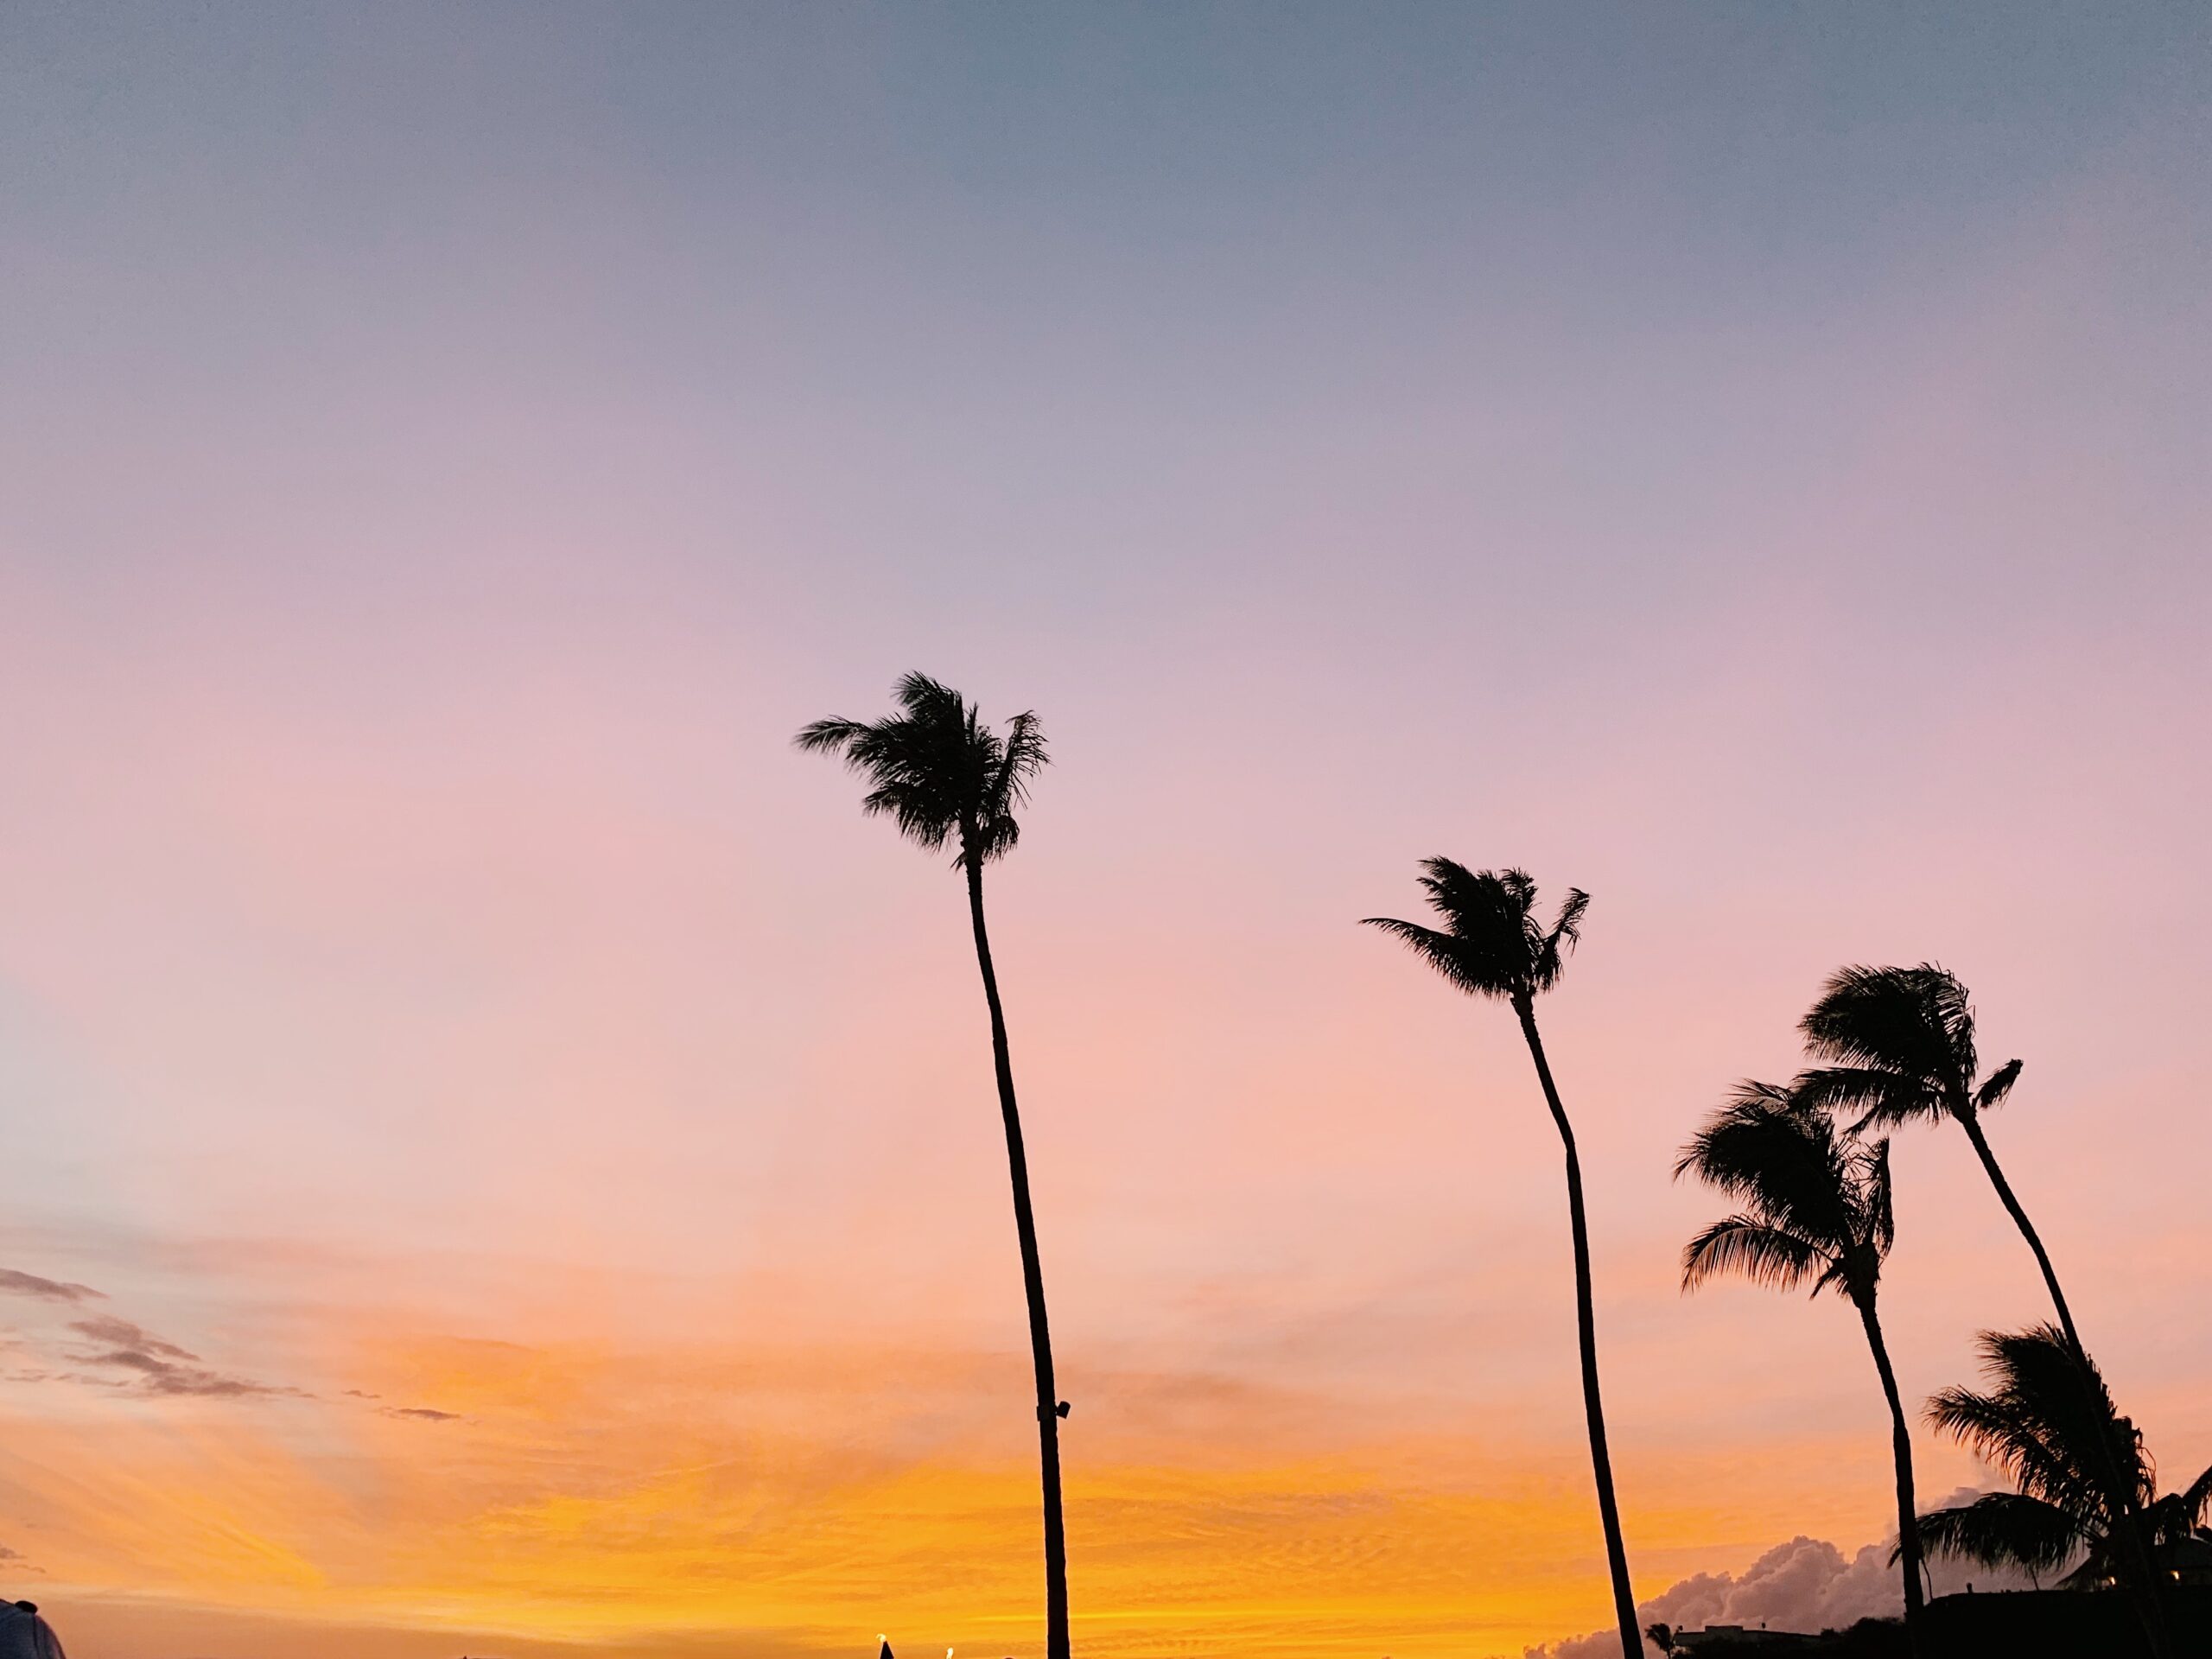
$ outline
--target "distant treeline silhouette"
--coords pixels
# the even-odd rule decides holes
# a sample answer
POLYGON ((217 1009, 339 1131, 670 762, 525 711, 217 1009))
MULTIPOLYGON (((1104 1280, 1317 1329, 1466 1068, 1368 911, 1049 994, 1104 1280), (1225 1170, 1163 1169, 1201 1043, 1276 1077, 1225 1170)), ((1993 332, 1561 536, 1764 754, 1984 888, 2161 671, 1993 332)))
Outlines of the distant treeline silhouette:
MULTIPOLYGON (((1728 1274, 1779 1288, 1834 1292, 1858 1312, 1891 1417, 1906 1640, 1924 1653, 1926 1552, 2046 1575, 2077 1561, 2063 1584, 2116 1589, 2129 1600, 2152 1659, 2177 1659, 2165 1592, 2174 1551, 2212 1539, 2212 1469, 2164 1496, 2141 1433, 2118 1409, 2080 1335, 2048 1252, 1992 1151, 1980 1119, 2008 1096, 2022 1072, 2018 1058, 1981 1075, 1967 989, 1950 971, 1928 963, 1909 967, 1847 966, 1832 977, 1800 1025, 1809 1065, 1789 1083, 1742 1082, 1685 1147, 1674 1173, 1694 1175, 1741 1206, 1694 1236, 1682 1255, 1684 1290, 1728 1274), (1929 1422, 2012 1476, 2017 1489, 1923 1515, 1916 1508, 1910 1422, 1878 1318, 1878 1284, 1896 1235, 1888 1130, 1945 1119, 1958 1123, 2037 1263, 2057 1319, 2019 1333, 1982 1333, 1989 1393, 1948 1388, 1928 1402, 1929 1422)), ((1070 1408, 1057 1395, 1039 1249, 1005 1022, 985 922, 982 870, 1018 842, 1018 810, 1048 756, 1036 715, 1024 712, 998 731, 957 691, 916 672, 897 683, 898 713, 873 723, 828 718, 798 734, 800 748, 840 755, 868 786, 861 804, 928 851, 951 849, 967 888, 971 928, 988 1011, 1028 1311, 1040 1452, 1048 1659, 1069 1659, 1071 1643, 1058 1426, 1070 1408)), ((1510 1006, 1563 1147, 1575 1281, 1580 1360, 1592 1465, 1623 1654, 1643 1652, 1603 1414, 1584 1190, 1575 1139, 1535 1019, 1535 999, 1559 983, 1590 899, 1573 888, 1548 926, 1538 913, 1536 883, 1520 869, 1478 870, 1435 856, 1422 861, 1420 884, 1440 925, 1371 917, 1463 992, 1510 1006)), ((1677 1633, 1656 1624, 1654 1643, 1671 1648, 1677 1633)))

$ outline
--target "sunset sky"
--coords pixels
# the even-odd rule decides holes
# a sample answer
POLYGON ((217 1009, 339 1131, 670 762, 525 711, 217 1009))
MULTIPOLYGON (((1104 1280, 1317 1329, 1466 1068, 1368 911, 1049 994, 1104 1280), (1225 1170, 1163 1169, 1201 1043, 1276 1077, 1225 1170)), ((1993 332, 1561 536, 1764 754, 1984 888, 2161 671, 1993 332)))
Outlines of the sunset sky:
MULTIPOLYGON (((1839 963, 1939 959, 1974 989, 1988 1058, 2028 1063, 1990 1131, 2117 1394, 2179 1479, 2212 1462, 2212 1114, 2205 1109, 2212 779, 2212 51, 2200 5, 48 5, 0 11, 0 1590, 46 1605, 74 1659, 798 1659, 1042 1652, 1032 1389, 1003 1153, 959 881, 860 812, 852 780, 789 745, 807 719, 880 715, 908 668, 1044 721, 1056 760, 991 890, 1062 1372, 1077 1649, 1095 1658, 1510 1656, 1609 1620, 1581 1418, 1560 1150, 1507 1013, 1462 999, 1357 918, 1416 912, 1415 861, 1439 852, 1593 893, 1583 947, 1541 1015, 1584 1147, 1614 1458, 1640 1595, 1809 1536, 1853 1555, 1894 1522, 1885 1406, 1850 1311, 1733 1285, 1678 1294, 1679 1247, 1719 1204, 1669 1179, 1675 1149, 1735 1078, 1793 1069, 1795 1020, 1839 963)), ((1903 1135, 1890 1334, 1909 1398, 1972 1377, 1974 1333, 2047 1312, 2031 1261, 1955 1132, 1903 1135)), ((1923 1434, 1923 1497, 1992 1478, 1923 1434)))

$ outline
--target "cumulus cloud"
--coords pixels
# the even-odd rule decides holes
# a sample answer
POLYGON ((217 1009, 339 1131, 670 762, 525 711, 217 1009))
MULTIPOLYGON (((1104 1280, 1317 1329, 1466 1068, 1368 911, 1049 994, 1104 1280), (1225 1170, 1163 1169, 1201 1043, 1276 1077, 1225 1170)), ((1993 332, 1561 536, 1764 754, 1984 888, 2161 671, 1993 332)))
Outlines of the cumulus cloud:
POLYGON ((76 1304, 92 1300, 105 1300, 104 1293, 80 1283, 56 1281, 14 1269, 0 1268, 0 1294, 13 1294, 51 1301, 76 1304))
MULTIPOLYGON (((1700 1573, 1638 1605, 1639 1628, 1662 1622, 1679 1629, 1698 1630, 1716 1624, 1805 1632, 1846 1628, 1866 1618, 1900 1618, 1904 1606, 1898 1570, 1890 1561, 1897 1535, 1892 1531, 1882 1542, 1866 1545, 1848 1558, 1832 1542, 1800 1535, 1766 1551, 1739 1575, 1700 1573)), ((1622 1659, 1618 1633, 1608 1630, 1524 1649, 1524 1659, 1622 1659)), ((1955 1564, 1931 1563, 1936 1594, 1963 1590, 1968 1573, 1955 1564)), ((1986 1590, 2027 1586, 2026 1577, 1973 1568, 1975 1587, 1986 1590)), ((1986 1489, 1966 1486, 1925 1507, 1933 1509, 1970 1503, 1986 1489)))

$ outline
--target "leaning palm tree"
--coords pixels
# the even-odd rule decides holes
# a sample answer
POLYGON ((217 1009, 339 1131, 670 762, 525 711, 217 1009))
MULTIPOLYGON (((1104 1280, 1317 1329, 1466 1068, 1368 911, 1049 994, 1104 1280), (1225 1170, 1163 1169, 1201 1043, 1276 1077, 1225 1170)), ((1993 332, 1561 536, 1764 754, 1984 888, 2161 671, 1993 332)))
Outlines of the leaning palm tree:
POLYGON ((1582 1384, 1595 1481, 1624 1655, 1642 1651, 1605 1429, 1597 1358, 1590 1262, 1581 1176, 1574 1136, 1554 1083, 1533 1014, 1534 997, 1554 988, 1562 976, 1565 955, 1576 943, 1588 895, 1573 888, 1548 929, 1535 917, 1536 885, 1520 870, 1471 872, 1452 860, 1438 857, 1424 861, 1421 884, 1445 926, 1441 929, 1384 917, 1364 919, 1405 942, 1455 986, 1471 995, 1508 1001, 1517 1018, 1547 1103, 1564 1146, 1575 1274, 1582 1384))
POLYGON ((1784 1291, 1809 1284, 1815 1296, 1827 1289, 1850 1300, 1859 1313, 1891 1418, 1904 1608, 1909 1633, 1917 1645, 1923 1603, 1910 1427, 1878 1315, 1878 1285, 1896 1236, 1887 1141, 1862 1143, 1844 1135, 1827 1112, 1775 1084, 1747 1080, 1695 1135, 1676 1164, 1675 1176, 1694 1173, 1745 1207, 1700 1231, 1684 1249, 1683 1287, 1690 1291, 1718 1274, 1732 1273, 1784 1291))
POLYGON ((1980 1123, 1981 1115, 2003 1101, 2018 1078, 2023 1062, 2014 1058, 1979 1080, 1974 1014, 1966 988, 1953 974, 1931 963, 1912 967, 1847 967, 1834 974, 1800 1025, 1811 1055, 1829 1064, 1802 1074, 1797 1084, 1801 1096, 1855 1116, 1854 1131, 1951 1118, 1959 1122, 2002 1203, 2033 1253, 2069 1344, 2085 1359, 2087 1356, 2048 1253, 1995 1158, 1980 1123))
POLYGON ((839 754, 870 786, 862 804, 864 813, 892 817, 903 834, 927 851, 955 849, 954 866, 965 876, 973 938, 989 1015, 995 1079, 1003 1123, 1028 1313, 1039 1437, 1047 1606, 1048 1659, 1068 1659, 1071 1645, 1058 1427, 1069 1408, 1057 1395, 1039 1255, 1003 1012, 985 921, 982 881, 984 867, 1014 847, 1020 833, 1015 813, 1048 757, 1039 726, 1032 712, 1014 716, 1002 734, 982 721, 976 706, 953 690, 918 673, 909 673, 895 687, 900 712, 873 724, 835 718, 810 723, 795 740, 802 750, 839 754))
POLYGON ((1932 1396, 1927 1414, 1936 1427, 2012 1477, 2018 1491, 1987 1494, 1971 1503, 1921 1516, 1922 1537, 1929 1552, 2044 1574, 2079 1560, 2068 1581, 2081 1586, 2115 1585, 2130 1597, 2156 1654, 2171 1651, 2153 1554, 2196 1535, 2212 1514, 2212 1467, 2180 1492, 2158 1495, 2156 1470, 2137 1428, 2117 1408, 2094 1363, 2086 1366, 2062 1331, 2046 1323, 2018 1333, 1985 1332, 1980 1344, 1993 1389, 1985 1393, 1955 1387, 1932 1396))

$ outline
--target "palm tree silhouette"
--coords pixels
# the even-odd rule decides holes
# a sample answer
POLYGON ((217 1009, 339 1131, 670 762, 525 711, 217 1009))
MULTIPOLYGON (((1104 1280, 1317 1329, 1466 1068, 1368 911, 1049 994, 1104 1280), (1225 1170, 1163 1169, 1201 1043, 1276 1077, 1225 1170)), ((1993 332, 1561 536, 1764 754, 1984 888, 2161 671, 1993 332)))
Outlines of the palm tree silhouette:
POLYGON ((1857 1308, 1891 1417, 1903 1585, 1908 1630, 1916 1648, 1923 1609, 1922 1564, 1916 1529, 1910 1432, 1878 1319, 1877 1286, 1896 1236, 1887 1141, 1864 1144, 1845 1137, 1827 1112, 1775 1084, 1747 1080, 1690 1141, 1675 1166, 1675 1176, 1694 1173, 1745 1207, 1702 1230, 1684 1249, 1683 1287, 1691 1291, 1714 1275, 1732 1273, 1784 1291, 1810 1283, 1814 1295, 1831 1289, 1857 1308))
POLYGON ((1423 861, 1421 881, 1431 906, 1446 924, 1442 930, 1391 918, 1364 918, 1408 944, 1449 982, 1472 995, 1506 1001, 1514 1009, 1564 1148, 1574 1261, 1582 1383, 1594 1476, 1624 1655, 1638 1655, 1642 1650, 1605 1428, 1598 1366, 1588 1244, 1581 1177, 1574 1136, 1550 1071, 1533 1012, 1535 996, 1553 988, 1562 976, 1565 953, 1575 944, 1589 896, 1572 888, 1553 925, 1547 930, 1534 913, 1538 890, 1529 874, 1518 870, 1471 872, 1452 860, 1438 857, 1423 861))
POLYGON ((1922 1536, 1928 1550, 1995 1566, 2013 1565, 2039 1575, 2082 1558, 2067 1581, 2077 1585, 2115 1584, 2131 1597, 2155 1652, 2170 1650, 2153 1551, 2198 1535, 2212 1514, 2212 1467, 2182 1491, 2158 1496, 2155 1466, 2134 1424, 2120 1414, 2094 1363, 2085 1363, 2062 1330, 2045 1323, 2018 1333, 1984 1332, 1980 1342, 1993 1388, 1986 1393, 1954 1387, 1931 1397, 1927 1416, 1937 1428, 2012 1477, 2017 1491, 1986 1494, 1973 1503, 1921 1516, 1922 1536))
MULTIPOLYGON (((2045 1247, 1997 1161, 1980 1123, 1981 1115, 2005 1099, 2021 1072, 2022 1062, 2015 1058, 1979 1080, 1974 1012, 1967 990, 1955 975, 1933 963, 1910 967, 1847 966, 1834 975, 1800 1024, 1809 1053, 1829 1065, 1802 1073, 1796 1086, 1802 1096, 1843 1112, 1856 1112, 1853 1131, 1950 1117, 1961 1125, 2004 1206, 2030 1248, 2045 1284, 2066 1343, 2087 1376, 2096 1375, 2045 1247)), ((2106 1484, 2132 1504, 2132 1485, 2123 1465, 2107 1471, 2106 1484)), ((2126 1528, 2118 1536, 2122 1549, 2134 1549, 2137 1529, 2126 1528)), ((2148 1573, 2147 1558, 2137 1567, 2148 1573)))
POLYGON ((1975 1018, 1966 988, 1949 972, 1931 963, 1910 968, 1852 966, 1837 971, 1800 1025, 1810 1053, 1829 1065, 1802 1073, 1796 1086, 1802 1097, 1856 1116, 1854 1132, 1949 1117, 1960 1123, 1999 1197, 2034 1255, 2069 1344, 2086 1359, 2086 1353, 2047 1250, 1999 1165, 1980 1124, 1980 1115, 2004 1101, 2019 1076, 2023 1063, 2015 1058, 1977 1082, 1975 1018))
POLYGON ((1027 1306, 1037 1402, 1046 1581, 1048 1659, 1069 1659, 1071 1643, 1058 1427, 1069 1408, 1057 1395, 1040 1261, 1004 1015, 986 926, 982 880, 984 866, 1007 854, 1020 839, 1016 810, 1026 804, 1031 782, 1048 760, 1046 746, 1033 712, 1014 716, 1002 734, 982 721, 977 708, 957 692, 918 673, 908 673, 894 688, 901 712, 873 724, 834 718, 814 721, 797 735, 801 750, 839 754, 870 786, 862 801, 864 813, 892 817, 906 836, 930 852, 956 847, 955 866, 965 875, 973 938, 989 1015, 995 1078, 1004 1129, 1027 1306))

